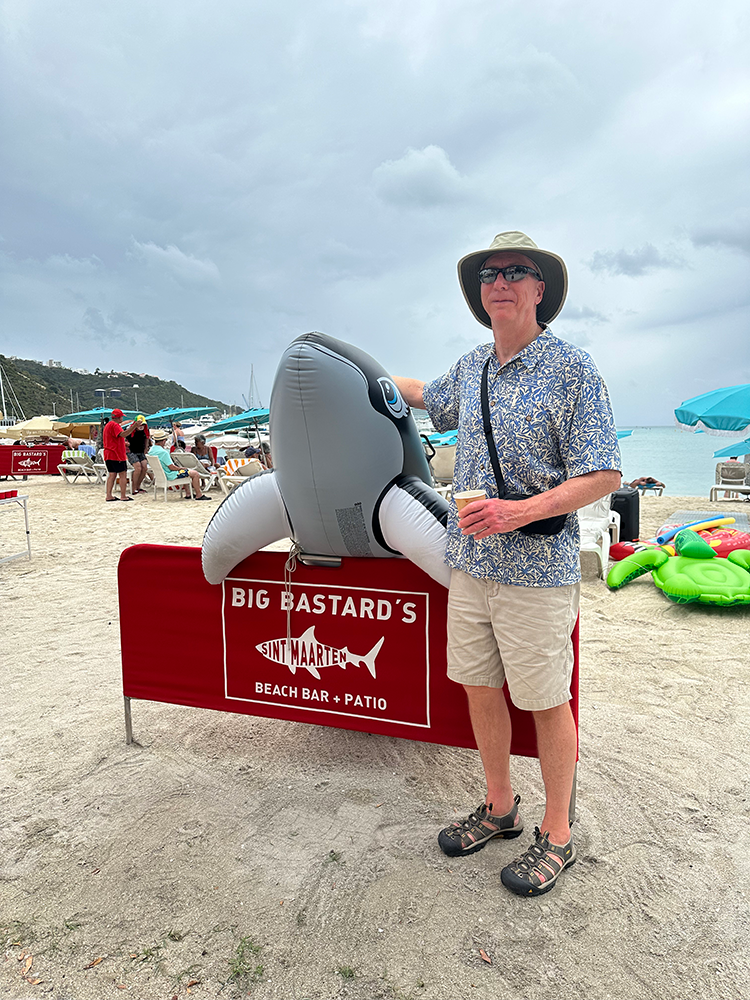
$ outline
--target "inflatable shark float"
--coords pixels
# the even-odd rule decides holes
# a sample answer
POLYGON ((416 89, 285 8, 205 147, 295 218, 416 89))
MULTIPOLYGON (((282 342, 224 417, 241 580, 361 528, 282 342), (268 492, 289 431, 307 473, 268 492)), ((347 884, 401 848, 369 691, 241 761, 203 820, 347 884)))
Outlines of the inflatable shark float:
POLYGON ((202 550, 203 573, 210 584, 219 584, 239 562, 269 543, 291 536, 306 556, 407 557, 439 583, 449 586, 450 570, 443 561, 449 504, 431 488, 431 476, 420 438, 409 409, 389 375, 373 358, 355 347, 319 333, 308 333, 295 340, 284 352, 274 382, 270 407, 270 425, 275 468, 239 484, 218 507, 206 530, 202 550))

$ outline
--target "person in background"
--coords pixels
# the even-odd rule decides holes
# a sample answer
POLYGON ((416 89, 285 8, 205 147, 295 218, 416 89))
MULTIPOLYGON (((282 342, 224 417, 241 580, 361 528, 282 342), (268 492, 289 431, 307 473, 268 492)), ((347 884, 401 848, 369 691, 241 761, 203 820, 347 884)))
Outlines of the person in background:
POLYGON ((653 477, 647 476, 643 476, 627 484, 632 488, 642 489, 650 487, 660 487, 664 488, 665 484, 653 477))
MULTIPOLYGON (((189 479, 192 484, 196 500, 212 500, 209 496, 201 491, 200 476, 197 470, 193 469, 187 470, 172 464, 170 454, 163 445, 169 436, 166 431, 157 429, 151 435, 153 443, 149 453, 151 464, 157 459, 163 468, 167 479, 171 481, 185 480, 189 479)), ((186 496, 190 495, 186 485, 184 489, 186 496)))
POLYGON ((112 410, 110 421, 105 425, 103 433, 103 450, 105 464, 107 468, 106 493, 105 498, 106 502, 132 500, 127 495, 127 468, 125 436, 126 432, 122 425, 124 417, 123 411, 119 409, 112 410), (113 487, 119 478, 120 498, 113 497, 113 487))
POLYGON ((185 451, 186 449, 186 443, 181 423, 177 422, 172 423, 173 431, 173 447, 185 451))
POLYGON ((195 437, 195 441, 192 452, 210 472, 216 472, 216 467, 211 449, 207 446, 205 436, 200 434, 195 437))
POLYGON ((251 445, 245 450, 244 455, 247 458, 256 458, 266 468, 272 468, 273 466, 270 452, 270 448, 268 444, 264 442, 259 446, 251 445))
POLYGON ((139 414, 126 435, 126 442, 129 447, 128 459, 133 467, 131 491, 133 495, 146 492, 141 486, 148 473, 148 465, 146 456, 150 446, 150 432, 144 416, 139 414))

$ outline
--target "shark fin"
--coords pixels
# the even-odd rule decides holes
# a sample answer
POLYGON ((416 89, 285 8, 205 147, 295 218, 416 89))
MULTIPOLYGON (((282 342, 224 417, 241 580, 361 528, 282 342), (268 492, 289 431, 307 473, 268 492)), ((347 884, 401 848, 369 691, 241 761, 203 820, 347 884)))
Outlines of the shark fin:
POLYGON ((368 654, 360 658, 360 662, 364 662, 369 672, 373 678, 376 678, 375 663, 376 658, 384 642, 385 637, 381 637, 368 654))

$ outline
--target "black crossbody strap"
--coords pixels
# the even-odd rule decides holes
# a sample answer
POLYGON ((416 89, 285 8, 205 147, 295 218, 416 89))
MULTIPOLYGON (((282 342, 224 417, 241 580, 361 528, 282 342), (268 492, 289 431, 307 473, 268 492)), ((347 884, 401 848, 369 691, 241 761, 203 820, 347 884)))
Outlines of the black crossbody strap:
POLYGON ((492 466, 497 485, 499 498, 505 497, 507 491, 500 466, 490 420, 488 393, 488 372, 490 357, 488 357, 483 369, 481 379, 481 392, 480 390, 483 423, 483 427, 492 466))

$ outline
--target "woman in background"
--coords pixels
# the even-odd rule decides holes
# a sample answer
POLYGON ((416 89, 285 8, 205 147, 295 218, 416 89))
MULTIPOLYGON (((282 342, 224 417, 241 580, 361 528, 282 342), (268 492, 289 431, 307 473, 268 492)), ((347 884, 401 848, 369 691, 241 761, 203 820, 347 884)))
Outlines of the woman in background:
POLYGON ((149 428, 143 415, 138 415, 126 437, 126 442, 129 448, 128 459, 133 468, 131 493, 134 495, 147 492, 141 486, 148 472, 148 465, 146 456, 151 444, 149 428))

